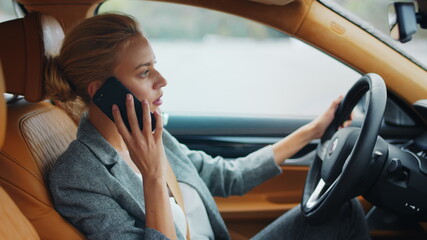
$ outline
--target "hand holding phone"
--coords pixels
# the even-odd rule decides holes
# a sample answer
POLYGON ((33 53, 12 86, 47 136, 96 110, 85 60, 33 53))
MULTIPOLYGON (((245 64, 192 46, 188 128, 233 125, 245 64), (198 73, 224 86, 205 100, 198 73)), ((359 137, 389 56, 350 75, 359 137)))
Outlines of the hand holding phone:
POLYGON ((163 145, 162 138, 163 126, 161 117, 159 112, 154 112, 154 116, 156 120, 156 130, 151 132, 150 106, 146 100, 142 101, 143 117, 143 121, 144 127, 142 131, 138 131, 139 127, 137 121, 136 113, 134 110, 134 104, 135 100, 129 93, 126 98, 126 108, 130 126, 133 131, 128 131, 121 116, 118 106, 114 104, 112 108, 112 111, 116 126, 118 131, 125 143, 129 152, 130 157, 142 175, 144 180, 158 180, 165 177, 166 173, 166 157, 163 145))
MULTIPOLYGON (((143 130, 143 114, 142 105, 138 98, 134 95, 118 80, 114 77, 111 77, 105 81, 105 82, 98 90, 94 95, 92 99, 96 105, 100 108, 103 113, 106 114, 114 123, 114 119, 112 111, 112 107, 115 103, 118 107, 123 121, 129 131, 131 131, 126 106, 126 98, 127 94, 131 94, 134 100, 134 107, 139 126, 141 131, 143 130)), ((151 121, 151 126, 153 132, 156 127, 156 120, 153 114, 150 111, 151 121)))

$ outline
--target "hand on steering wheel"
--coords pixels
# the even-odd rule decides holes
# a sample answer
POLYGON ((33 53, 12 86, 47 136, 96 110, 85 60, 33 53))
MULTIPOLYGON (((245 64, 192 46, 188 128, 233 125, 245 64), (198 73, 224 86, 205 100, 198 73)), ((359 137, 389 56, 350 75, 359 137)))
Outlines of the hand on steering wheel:
POLYGON ((337 207, 342 205, 346 201, 362 193, 360 183, 370 163, 375 144, 377 143, 378 134, 385 108, 387 96, 386 87, 381 77, 375 74, 366 74, 354 84, 337 108, 334 118, 323 134, 317 149, 317 153, 308 173, 305 185, 301 206, 302 212, 309 222, 316 224, 327 221, 337 207), (340 128, 343 124, 349 118, 354 107, 365 94, 368 99, 367 104, 367 109, 364 121, 361 128, 350 127, 344 128, 340 128))
MULTIPOLYGON (((318 139, 322 137, 326 130, 333 120, 335 116, 335 113, 341 102, 342 102, 343 96, 340 96, 332 102, 327 110, 316 118, 309 124, 313 124, 315 127, 310 128, 315 130, 314 131, 313 136, 314 139, 318 139)), ((349 118, 339 127, 342 128, 350 126, 353 118, 353 114, 350 114, 349 118)))

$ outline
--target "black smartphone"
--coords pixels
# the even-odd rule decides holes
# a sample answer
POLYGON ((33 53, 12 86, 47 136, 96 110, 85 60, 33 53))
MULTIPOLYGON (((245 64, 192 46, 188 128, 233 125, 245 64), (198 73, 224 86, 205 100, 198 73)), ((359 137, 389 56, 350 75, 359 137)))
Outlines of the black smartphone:
MULTIPOLYGON (((109 77, 105 82, 97 91, 94 95, 92 99, 97 106, 114 122, 112 111, 113 104, 116 104, 119 108, 121 116, 125 124, 129 131, 131 131, 127 115, 126 104, 126 95, 131 94, 134 100, 134 106, 140 129, 143 130, 142 109, 142 104, 135 95, 133 95, 118 79, 114 77, 109 77)), ((151 117, 152 129, 153 132, 155 130, 156 122, 154 115, 150 113, 151 117)))

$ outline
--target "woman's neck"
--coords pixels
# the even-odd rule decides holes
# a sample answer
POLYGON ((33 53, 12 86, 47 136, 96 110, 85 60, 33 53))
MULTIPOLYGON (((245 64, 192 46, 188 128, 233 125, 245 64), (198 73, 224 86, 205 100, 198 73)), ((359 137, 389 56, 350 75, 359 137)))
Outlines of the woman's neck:
POLYGON ((120 152, 128 149, 127 148, 113 121, 112 121, 97 107, 92 102, 89 106, 88 116, 89 120, 102 136, 112 145, 115 150, 120 152))

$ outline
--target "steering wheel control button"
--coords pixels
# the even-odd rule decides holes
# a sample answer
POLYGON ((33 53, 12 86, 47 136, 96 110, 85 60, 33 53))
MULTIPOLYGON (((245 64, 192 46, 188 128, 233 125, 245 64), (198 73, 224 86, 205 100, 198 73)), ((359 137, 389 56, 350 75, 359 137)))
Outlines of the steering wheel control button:
POLYGON ((382 150, 374 150, 374 151, 371 158, 368 169, 363 177, 364 181, 363 181, 366 187, 370 187, 375 182, 384 166, 385 159, 386 159, 385 155, 387 151, 387 144, 382 138, 378 138, 377 143, 377 147, 375 147, 382 150))
POLYGON ((399 171, 400 171, 401 167, 402 167, 401 162, 399 159, 395 158, 393 158, 390 163, 387 170, 388 170, 389 173, 393 174, 399 171))
POLYGON ((401 181, 408 179, 409 174, 408 173, 404 168, 402 165, 401 160, 397 158, 392 158, 390 163, 387 169, 390 174, 398 180, 403 180, 401 181))

